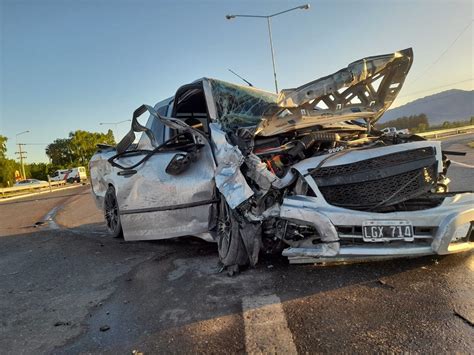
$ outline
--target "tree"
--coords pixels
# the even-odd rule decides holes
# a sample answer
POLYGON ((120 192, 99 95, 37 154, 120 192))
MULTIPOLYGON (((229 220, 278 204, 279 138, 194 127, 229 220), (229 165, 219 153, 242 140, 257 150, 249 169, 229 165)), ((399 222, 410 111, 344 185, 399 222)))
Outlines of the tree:
POLYGON ((6 152, 7 148, 6 147, 6 143, 8 138, 4 136, 0 135, 0 159, 5 159, 6 157, 6 152))
POLYGON ((19 164, 15 160, 6 158, 6 153, 7 149, 6 147, 7 137, 0 135, 0 186, 12 186, 15 180, 15 171, 19 169, 19 164))
POLYGON ((430 127, 429 126, 428 118, 425 113, 418 114, 420 115, 403 116, 393 120, 388 121, 382 124, 378 124, 377 127, 378 129, 382 129, 386 127, 395 127, 399 129, 408 129, 420 132, 419 128, 426 130, 430 127))
POLYGON ((48 181, 48 176, 53 170, 53 168, 51 164, 41 163, 33 163, 27 165, 29 172, 30 173, 26 175, 36 179, 48 181))
POLYGON ((68 138, 61 138, 57 139, 46 147, 46 153, 50 159, 52 164, 59 167, 71 167, 75 165, 87 165, 88 162, 97 149, 97 144, 106 144, 115 145, 115 141, 112 130, 110 130, 106 133, 91 132, 80 130, 70 133, 68 138))
POLYGON ((73 156, 70 139, 64 139, 58 138, 46 147, 46 153, 54 165, 58 165, 62 167, 73 163, 73 156))

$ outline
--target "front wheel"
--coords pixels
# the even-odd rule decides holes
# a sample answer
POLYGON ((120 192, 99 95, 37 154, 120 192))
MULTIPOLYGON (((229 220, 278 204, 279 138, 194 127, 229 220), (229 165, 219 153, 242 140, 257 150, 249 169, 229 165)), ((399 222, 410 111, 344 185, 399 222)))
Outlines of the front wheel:
POLYGON ((104 200, 104 215, 108 232, 112 237, 117 238, 123 238, 123 232, 120 219, 118 202, 116 196, 115 189, 113 186, 109 186, 106 192, 104 200))
POLYGON ((239 233, 239 224, 234 215, 235 212, 231 210, 224 198, 221 196, 219 204, 219 212, 217 228, 218 240, 218 247, 219 257, 224 266, 239 265, 246 265, 250 262, 242 239, 239 233))

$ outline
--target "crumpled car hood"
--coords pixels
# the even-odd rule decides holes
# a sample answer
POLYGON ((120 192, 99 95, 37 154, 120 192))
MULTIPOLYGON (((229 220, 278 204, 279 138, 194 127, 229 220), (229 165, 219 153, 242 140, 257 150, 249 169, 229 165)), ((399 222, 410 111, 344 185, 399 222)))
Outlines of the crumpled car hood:
POLYGON ((358 119, 363 119, 372 126, 392 104, 402 87, 413 61, 413 52, 410 48, 389 54, 369 57, 354 62, 335 73, 293 89, 284 89, 278 95, 261 90, 228 83, 214 79, 207 79, 210 84, 215 101, 217 112, 217 119, 225 131, 234 131, 240 128, 253 128, 254 135, 271 136, 297 129, 358 119))

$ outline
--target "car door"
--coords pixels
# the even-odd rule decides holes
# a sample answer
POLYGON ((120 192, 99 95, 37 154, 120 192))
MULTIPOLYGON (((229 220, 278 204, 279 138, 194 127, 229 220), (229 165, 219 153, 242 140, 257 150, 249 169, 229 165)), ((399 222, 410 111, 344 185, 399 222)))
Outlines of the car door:
MULTIPOLYGON (((194 235, 209 239, 208 233, 211 213, 213 206, 217 202, 215 196, 214 173, 215 165, 210 145, 206 138, 190 128, 187 133, 193 137, 199 145, 198 153, 195 161, 190 163, 185 170, 177 174, 167 172, 167 167, 177 154, 181 156, 189 151, 189 141, 183 141, 181 147, 179 141, 163 148, 149 156, 147 160, 135 167, 134 166, 160 144, 156 143, 147 150, 130 151, 114 160, 115 164, 124 167, 134 167, 130 169, 122 169, 115 166, 116 174, 116 191, 124 237, 127 240, 143 240, 164 239, 187 235, 194 235)), ((180 131, 186 132, 186 124, 179 122, 180 131)), ((153 123, 164 125, 162 121, 158 120, 153 123)), ((162 127, 166 130, 171 128, 162 127)))

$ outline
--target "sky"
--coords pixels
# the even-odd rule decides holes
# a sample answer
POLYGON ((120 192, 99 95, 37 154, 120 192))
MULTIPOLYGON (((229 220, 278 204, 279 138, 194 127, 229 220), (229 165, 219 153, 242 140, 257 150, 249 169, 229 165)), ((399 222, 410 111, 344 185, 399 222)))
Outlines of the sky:
MULTIPOLYGON (((178 87, 202 77, 211 77, 242 84, 227 68, 232 69, 260 88, 273 91, 274 87, 269 40, 265 19, 243 18, 227 20, 225 14, 249 14, 266 15, 300 5, 306 1, 243 1, 77 0, 0 0, 0 134, 9 138, 7 155, 14 158, 15 142, 26 143, 27 162, 46 162, 45 146, 57 138, 66 138, 70 132, 78 129, 103 132, 112 127, 118 141, 128 130, 128 123, 117 125, 99 125, 100 122, 114 122, 130 119, 133 111, 142 104, 154 104, 174 94, 178 87), (26 129, 31 132, 15 137, 26 129)), ((312 7, 308 10, 298 10, 273 18, 272 25, 279 88, 292 88, 332 73, 363 57, 394 52, 409 47, 414 48, 414 63, 399 97, 392 107, 441 91, 453 88, 473 90, 473 2, 469 0, 450 1, 432 0, 419 1, 409 0, 306 0, 312 7)))

